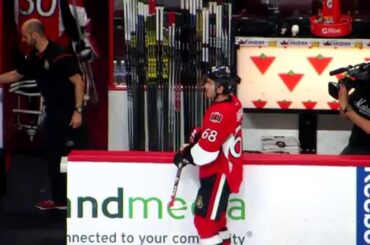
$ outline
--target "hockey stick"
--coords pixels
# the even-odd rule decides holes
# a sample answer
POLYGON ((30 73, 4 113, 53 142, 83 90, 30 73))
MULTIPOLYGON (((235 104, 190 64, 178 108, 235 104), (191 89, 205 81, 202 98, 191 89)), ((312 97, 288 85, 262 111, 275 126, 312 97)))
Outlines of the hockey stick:
POLYGON ((176 172, 174 184, 172 189, 172 193, 170 199, 170 203, 169 201, 168 206, 169 208, 173 207, 176 196, 179 183, 183 167, 185 166, 181 161, 178 166, 177 172, 176 172))

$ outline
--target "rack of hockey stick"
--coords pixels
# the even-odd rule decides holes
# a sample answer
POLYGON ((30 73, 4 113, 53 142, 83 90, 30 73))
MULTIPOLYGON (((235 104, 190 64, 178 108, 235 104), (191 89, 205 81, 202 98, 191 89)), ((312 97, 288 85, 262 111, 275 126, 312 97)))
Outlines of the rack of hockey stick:
POLYGON ((209 103, 203 93, 203 74, 211 66, 224 64, 231 65, 232 60, 231 21, 231 5, 230 1, 206 2, 199 0, 180 0, 180 9, 176 10, 166 11, 164 7, 156 4, 155 0, 123 0, 124 43, 125 47, 124 60, 126 70, 125 79, 127 87, 128 122, 129 142, 130 150, 172 151, 177 150, 184 141, 184 137, 196 126, 201 126, 202 117, 209 103))

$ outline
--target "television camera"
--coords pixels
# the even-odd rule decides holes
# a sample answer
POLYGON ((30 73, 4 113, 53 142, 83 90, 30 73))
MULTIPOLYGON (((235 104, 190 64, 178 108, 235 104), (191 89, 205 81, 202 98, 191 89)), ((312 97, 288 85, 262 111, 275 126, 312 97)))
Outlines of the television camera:
POLYGON ((336 99, 338 99, 339 85, 342 84, 345 86, 348 91, 352 89, 357 89, 361 87, 365 84, 369 82, 370 76, 369 74, 370 70, 370 62, 365 62, 358 64, 354 65, 350 65, 346 67, 343 67, 330 71, 329 74, 331 76, 344 73, 344 77, 338 80, 338 82, 329 82, 328 87, 328 91, 331 96, 336 99))

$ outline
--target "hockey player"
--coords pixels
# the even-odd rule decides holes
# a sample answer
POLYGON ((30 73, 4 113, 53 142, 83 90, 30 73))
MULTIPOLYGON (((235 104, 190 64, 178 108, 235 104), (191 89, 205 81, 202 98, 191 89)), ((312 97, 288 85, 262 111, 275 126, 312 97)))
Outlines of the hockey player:
POLYGON ((225 245, 230 244, 230 234, 227 229, 226 212, 230 193, 238 193, 243 177, 242 148, 242 124, 243 110, 240 102, 233 94, 236 84, 240 82, 240 78, 231 72, 230 67, 226 66, 217 66, 212 68, 208 71, 204 86, 206 96, 213 101, 203 117, 203 125, 199 139, 195 144, 184 145, 180 151, 176 153, 174 161, 177 166, 181 165, 183 166, 189 163, 199 167, 200 187, 196 198, 194 214, 194 224, 200 238, 200 244, 207 245, 213 245, 220 244, 225 245))

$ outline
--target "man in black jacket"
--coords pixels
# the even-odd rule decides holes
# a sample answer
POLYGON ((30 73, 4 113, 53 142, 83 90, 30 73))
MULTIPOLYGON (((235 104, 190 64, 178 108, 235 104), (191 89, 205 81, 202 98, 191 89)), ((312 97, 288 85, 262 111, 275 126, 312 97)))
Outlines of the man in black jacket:
POLYGON ((56 209, 66 209, 67 200, 66 187, 66 175, 60 173, 60 164, 61 156, 66 155, 71 147, 67 144, 81 128, 84 90, 85 84, 81 76, 78 64, 75 56, 71 53, 67 53, 63 47, 58 44, 49 41, 45 34, 44 26, 40 20, 36 19, 29 19, 22 25, 21 29, 22 41, 32 48, 29 54, 17 65, 16 69, 0 75, 0 84, 16 82, 25 77, 31 78, 36 80, 42 96, 44 100, 46 117, 43 122, 43 129, 45 134, 46 152, 46 159, 48 163, 50 184, 51 184, 51 199, 37 203, 36 207, 41 210, 56 209))

